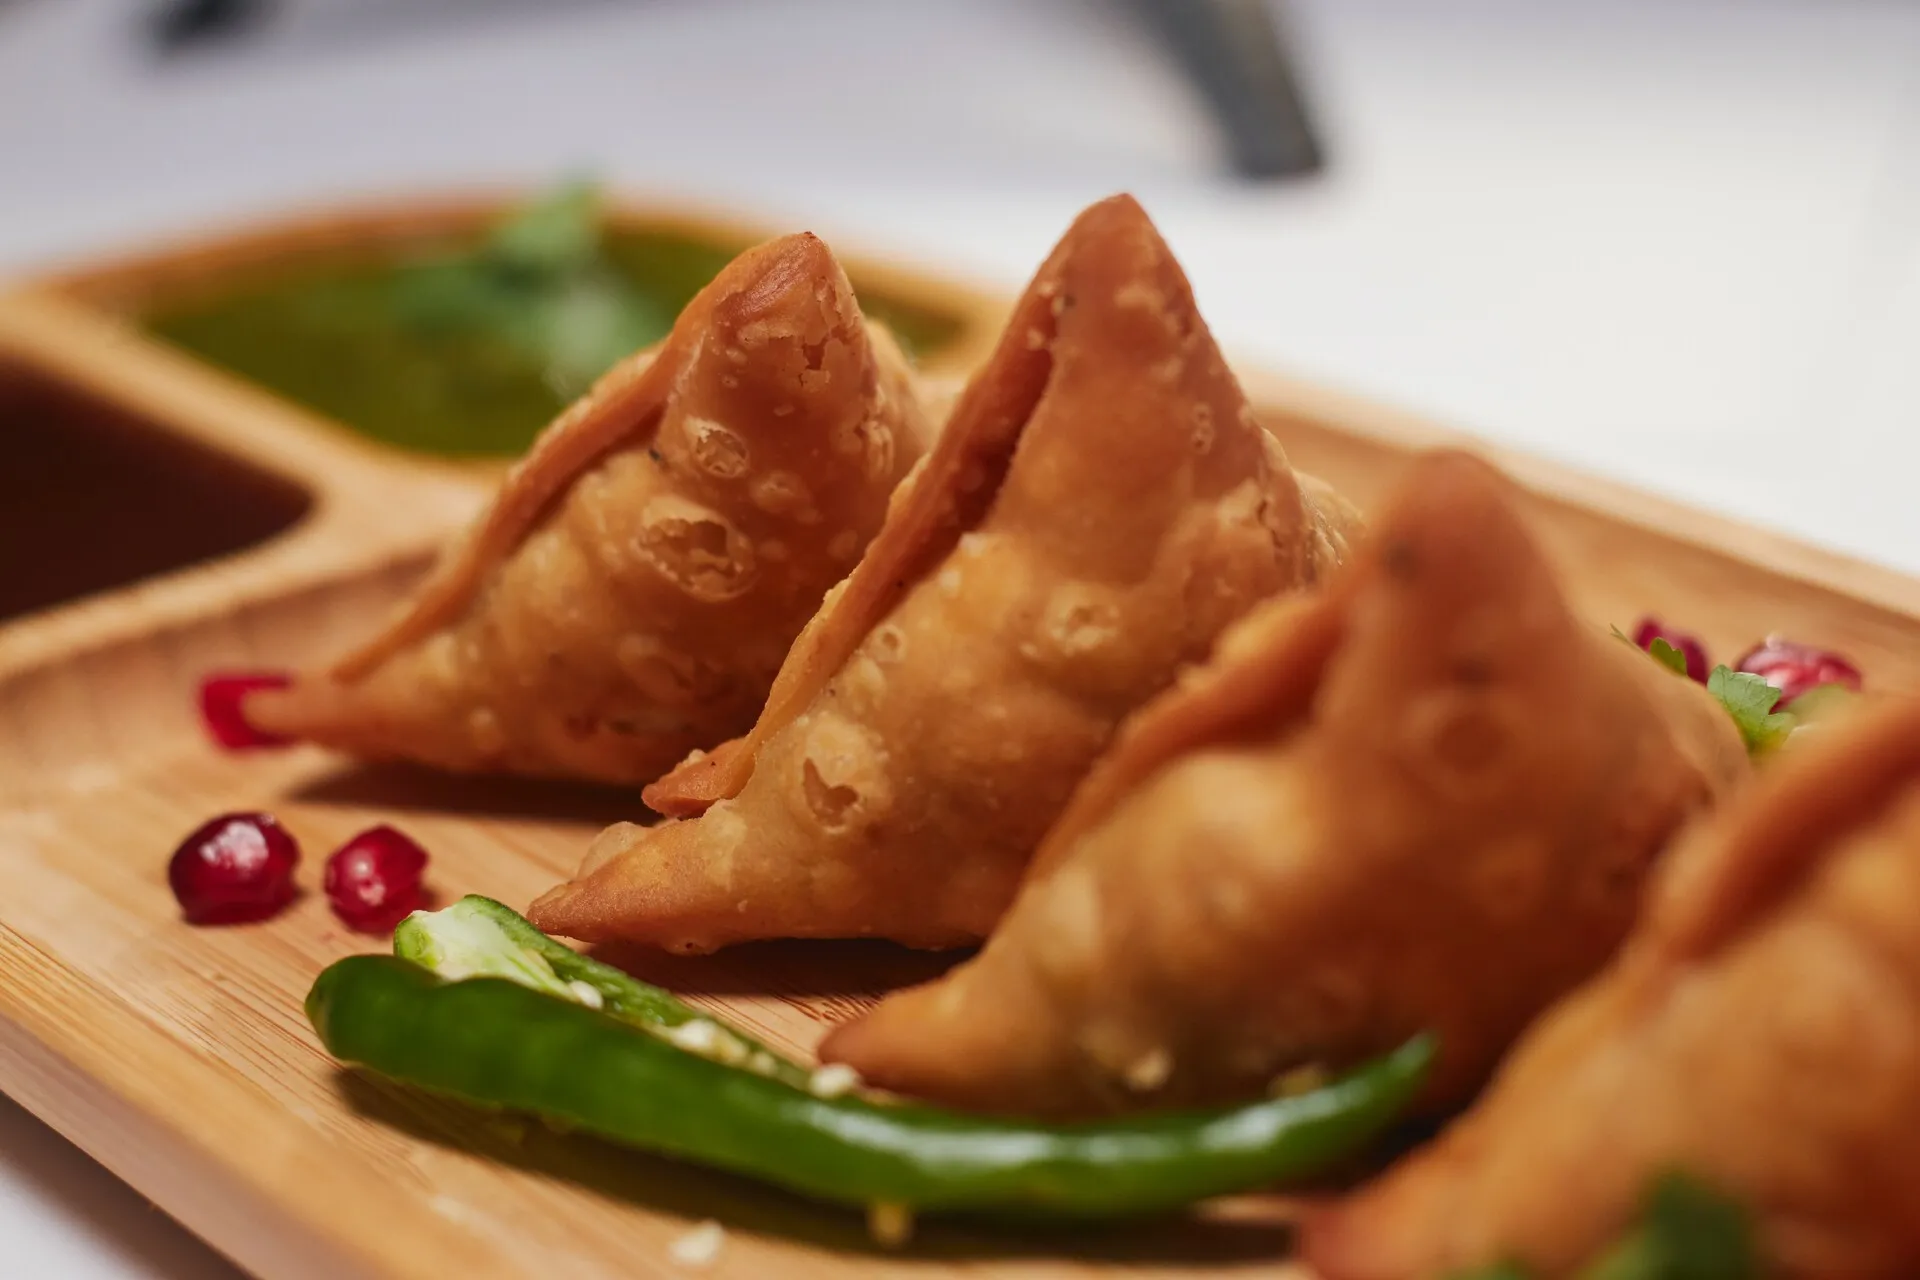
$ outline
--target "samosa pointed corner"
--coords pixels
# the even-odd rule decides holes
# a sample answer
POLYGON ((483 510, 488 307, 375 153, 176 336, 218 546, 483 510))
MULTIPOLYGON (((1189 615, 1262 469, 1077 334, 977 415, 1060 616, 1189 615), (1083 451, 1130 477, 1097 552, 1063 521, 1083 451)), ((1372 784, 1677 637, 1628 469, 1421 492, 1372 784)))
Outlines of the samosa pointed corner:
POLYGON ((644 793, 649 804, 681 821, 622 833, 610 858, 591 858, 566 892, 541 900, 539 918, 573 936, 616 937, 691 951, 774 937, 885 937, 917 948, 960 946, 986 936, 1010 900, 1038 843, 1124 716, 1206 656, 1222 631, 1258 604, 1330 573, 1345 541, 1330 531, 1351 514, 1316 485, 1311 496, 1259 420, 1208 330, 1177 261, 1136 202, 1119 197, 1079 216, 1015 304, 999 344, 959 397, 936 446, 899 492, 865 557, 831 593, 790 650, 750 733, 681 766, 644 793))
POLYGON ((1440 1112, 1469 1098, 1531 1018, 1606 961, 1632 922, 1648 868, 1687 822, 1742 782, 1749 770, 1736 732, 1706 694, 1580 620, 1528 526, 1522 491, 1486 464, 1454 451, 1419 458, 1384 504, 1352 567, 1299 598, 1268 601, 1226 632, 1209 662, 1131 715, 1040 846, 1018 896, 980 953, 928 986, 893 996, 831 1037, 824 1051, 886 1089, 1012 1113, 1058 1115, 1205 1105, 1251 1096, 1300 1067, 1343 1068, 1423 1031, 1441 1044, 1419 1107, 1440 1112))
MULTIPOLYGON (((904 1096, 937 1100, 957 1108, 991 1111, 1001 1102, 1006 1077, 1021 1070, 1016 1063, 1021 1045, 1044 1045, 1049 1035, 1046 1010, 1018 1000, 975 1000, 973 988, 935 982, 895 993, 867 1015, 834 1026, 817 1049, 821 1062, 851 1066, 868 1085, 904 1096), (993 1076, 982 1079, 972 1067, 983 1060, 995 1063, 993 1076)), ((1043 1076, 1048 1064, 1043 1052, 1028 1064, 1028 1074, 1043 1076)))
POLYGON ((262 730, 320 743, 364 758, 407 760, 458 772, 570 777, 625 784, 649 784, 694 750, 710 749, 750 728, 785 654, 830 587, 845 576, 883 522, 892 490, 923 454, 933 436, 914 376, 895 343, 863 321, 851 283, 823 241, 805 232, 754 246, 732 261, 687 305, 664 342, 617 365, 547 429, 509 474, 487 513, 445 555, 393 624, 329 668, 247 701, 262 730))

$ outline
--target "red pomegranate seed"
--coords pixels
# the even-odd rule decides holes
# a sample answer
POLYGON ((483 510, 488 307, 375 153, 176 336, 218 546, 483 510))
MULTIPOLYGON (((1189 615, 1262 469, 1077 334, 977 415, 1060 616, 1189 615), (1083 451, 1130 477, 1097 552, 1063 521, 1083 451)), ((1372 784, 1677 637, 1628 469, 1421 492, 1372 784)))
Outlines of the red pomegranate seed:
POLYGON ((233 813, 214 818, 191 833, 174 852, 168 867, 168 882, 189 923, 222 924, 263 919, 276 913, 295 897, 293 874, 299 858, 298 842, 268 813, 233 813))
POLYGON ((1863 685, 1862 673, 1852 663, 1834 652, 1770 636, 1740 660, 1738 670, 1759 675, 1781 691, 1777 707, 1784 707, 1809 690, 1823 685, 1840 684, 1857 693, 1863 685))
POLYGON ((380 825, 357 834, 328 858, 324 873, 324 889, 336 914, 352 929, 370 933, 390 932, 407 914, 423 905, 422 875, 429 857, 419 844, 392 827, 380 825))
POLYGON ((1692 634, 1667 627, 1657 619, 1650 617, 1642 619, 1636 629, 1632 640, 1642 649, 1650 650, 1655 638, 1663 639, 1685 657, 1686 673, 1691 679, 1703 683, 1709 678, 1710 666, 1706 650, 1701 641, 1692 634))
POLYGON ((199 704, 204 724, 217 744, 229 750, 243 750, 287 745, 292 739, 263 732, 248 722, 243 713, 243 703, 246 695, 257 690, 287 687, 292 681, 288 674, 276 672, 228 672, 212 674, 203 679, 199 689, 199 704))

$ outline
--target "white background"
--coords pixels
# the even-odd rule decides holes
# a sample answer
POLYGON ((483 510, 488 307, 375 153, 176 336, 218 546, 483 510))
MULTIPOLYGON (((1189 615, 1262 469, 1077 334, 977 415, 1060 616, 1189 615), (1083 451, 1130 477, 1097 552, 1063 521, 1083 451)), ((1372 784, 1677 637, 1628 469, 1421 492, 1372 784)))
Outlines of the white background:
MULTIPOLYGON (((1119 188, 1141 195, 1183 259, 1214 328, 1230 346, 1489 435, 1899 567, 1920 572, 1920 518, 1913 503, 1920 423, 1920 7, 1899 3, 1316 0, 1288 11, 1333 164, 1312 182, 1250 189, 1223 175, 1208 121, 1180 76, 1127 19, 1121 0, 553 0, 544 13, 474 0, 284 0, 280 21, 249 43, 166 61, 142 45, 139 6, 120 0, 0 0, 0 273, 316 199, 592 171, 625 188, 695 196, 1014 288, 1082 203, 1119 188)), ((7 1275, 230 1276, 226 1266, 30 1117, 0 1100, 0 1233, 7 1275)))

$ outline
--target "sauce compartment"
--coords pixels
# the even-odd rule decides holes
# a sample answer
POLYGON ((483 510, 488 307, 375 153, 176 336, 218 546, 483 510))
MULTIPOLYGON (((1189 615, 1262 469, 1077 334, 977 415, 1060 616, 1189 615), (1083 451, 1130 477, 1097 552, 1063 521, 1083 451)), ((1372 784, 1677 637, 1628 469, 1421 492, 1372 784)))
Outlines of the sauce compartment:
POLYGON ((312 495, 298 485, 171 432, 131 411, 89 395, 14 360, 0 360, 0 559, 0 622, 252 548, 297 526, 312 506, 312 495))
MULTIPOLYGON (((523 453, 537 433, 617 358, 663 338, 684 304, 738 252, 769 237, 769 231, 639 206, 609 205, 566 236, 512 248, 513 234, 538 205, 491 199, 365 209, 288 221, 49 281, 57 292, 103 310, 144 336, 262 389, 333 425, 419 460, 496 463, 523 453), (560 261, 586 264, 560 292, 517 293, 513 284, 560 261), (555 351, 578 348, 582 325, 599 334, 585 359, 555 362, 555 351)), ((920 365, 938 373, 969 366, 993 341, 1002 304, 959 287, 842 257, 867 315, 886 324, 920 365)))

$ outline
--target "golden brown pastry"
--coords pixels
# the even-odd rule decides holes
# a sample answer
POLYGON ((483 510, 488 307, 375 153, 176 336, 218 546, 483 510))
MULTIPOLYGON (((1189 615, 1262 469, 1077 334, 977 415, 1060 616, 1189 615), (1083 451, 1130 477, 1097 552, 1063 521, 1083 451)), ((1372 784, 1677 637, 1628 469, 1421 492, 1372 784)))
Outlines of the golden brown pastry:
POLYGON ((1320 487, 1304 493, 1275 441, 1260 427, 1194 306, 1187 280, 1137 203, 1119 196, 1083 212, 1030 285, 996 351, 960 397, 934 453, 900 493, 871 551, 798 640, 752 733, 647 789, 649 804, 687 817, 653 827, 615 826, 597 840, 577 878, 537 900, 529 913, 542 929, 584 939, 627 938, 693 953, 760 937, 878 935, 923 948, 955 945, 982 937, 1010 901, 1028 857, 1122 716, 1206 654, 1220 630, 1265 596, 1310 581, 1338 559, 1351 511, 1320 487))
POLYGON ((1556 1008, 1526 1036, 1479 1105, 1445 1134, 1346 1204, 1314 1216, 1306 1236, 1307 1253, 1329 1280, 1415 1280, 1486 1262, 1512 1259, 1543 1280, 1566 1276, 1606 1249, 1631 1221, 1650 1178, 1678 1169, 1745 1207, 1770 1276, 1867 1279, 1920 1275, 1920 704, 1906 701, 1861 712, 1774 763, 1747 803, 1723 812, 1678 846, 1656 883, 1645 920, 1609 971, 1556 1008))
POLYGON ((1515 512, 1511 484, 1467 454, 1439 453, 1416 464, 1350 571, 1322 593, 1268 605, 1228 633, 1215 660, 1132 719, 1037 854, 1026 888, 981 955, 932 984, 896 995, 829 1038, 821 1052, 887 1089, 1000 1112, 1064 1115, 1247 1099, 1295 1067, 1346 1067, 1432 1029, 1441 1047, 1423 1102, 1437 1108, 1464 1099, 1536 1013, 1602 965, 1627 931, 1647 869, 1680 823, 1738 782, 1749 768, 1734 724, 1705 690, 1572 616, 1550 568, 1515 512))
POLYGON ((750 726, 791 643, 831 586, 850 570, 882 522, 889 495, 930 441, 903 356, 885 333, 864 324, 847 279, 823 242, 803 233, 744 252, 689 304, 664 343, 619 365, 544 432, 485 514, 388 630, 326 672, 248 699, 246 717, 261 728, 326 744, 364 757, 410 759, 453 770, 555 775, 628 783, 650 782, 694 749, 712 746, 750 726))

